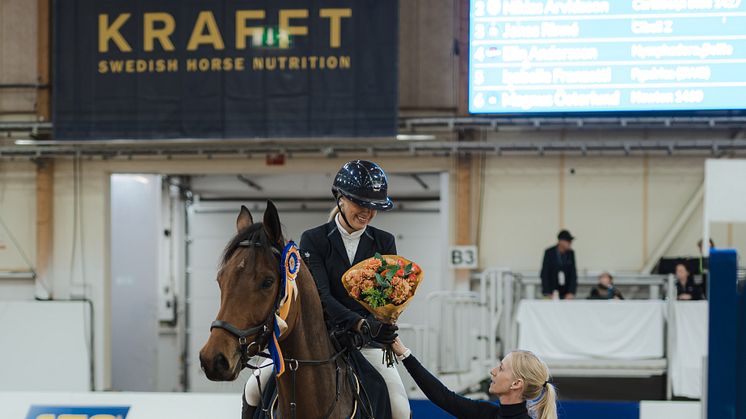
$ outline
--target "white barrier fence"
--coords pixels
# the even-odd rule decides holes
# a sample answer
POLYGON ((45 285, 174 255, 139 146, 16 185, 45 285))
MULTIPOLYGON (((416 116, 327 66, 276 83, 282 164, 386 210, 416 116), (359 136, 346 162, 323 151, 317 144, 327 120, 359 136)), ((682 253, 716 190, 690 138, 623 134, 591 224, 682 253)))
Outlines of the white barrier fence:
MULTIPOLYGON (((427 360, 427 367, 449 383, 457 383, 457 390, 464 391, 486 378, 488 369, 496 365, 498 356, 518 347, 517 310, 522 299, 534 300, 540 283, 537 276, 525 273, 516 273, 504 268, 492 268, 482 272, 479 277, 479 292, 435 292, 428 296, 429 315, 424 338, 418 341, 417 353, 427 360)), ((706 350, 699 347, 692 353, 690 344, 680 348, 683 337, 693 340, 691 331, 682 329, 688 322, 681 319, 689 313, 706 313, 706 301, 696 307, 690 305, 677 310, 674 276, 656 275, 622 274, 615 277, 615 285, 644 291, 650 301, 660 301, 660 295, 666 295, 665 308, 662 313, 665 330, 659 334, 660 346, 665 346, 665 352, 660 357, 648 359, 620 360, 613 357, 575 360, 550 366, 557 375, 578 376, 599 376, 640 377, 667 374, 667 394, 697 398, 701 393, 701 364, 692 361, 706 356, 706 350)), ((585 275, 578 278, 581 285, 595 284, 596 275, 585 275)), ((706 328, 698 327, 696 337, 704 343, 707 339, 706 328)), ((602 303, 598 308, 606 307, 602 303)), ((603 316, 603 309, 598 314, 603 316)))

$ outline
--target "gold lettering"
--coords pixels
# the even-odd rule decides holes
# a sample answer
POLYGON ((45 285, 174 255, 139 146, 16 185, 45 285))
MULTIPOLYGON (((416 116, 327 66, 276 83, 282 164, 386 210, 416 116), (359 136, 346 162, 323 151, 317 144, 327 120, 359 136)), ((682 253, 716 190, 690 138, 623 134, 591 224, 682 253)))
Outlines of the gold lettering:
POLYGON ((236 37, 236 49, 240 50, 246 48, 246 38, 251 35, 254 45, 260 45, 262 40, 263 28, 261 27, 246 27, 246 20, 250 19, 254 19, 256 20, 265 18, 265 10, 240 10, 236 12, 236 23, 235 27, 236 37))
POLYGON ((280 9, 279 14, 279 23, 280 37, 279 44, 280 48, 289 48, 289 43, 290 35, 308 35, 308 26, 290 26, 290 19, 308 18, 308 9, 280 9))
POLYGON ((197 60, 195 59, 187 59, 187 61, 186 68, 188 72, 195 71, 197 70, 197 60))
POLYGON ((168 60, 167 64, 167 68, 169 72, 174 72, 178 71, 178 60, 174 59, 170 59, 172 60, 168 60))
POLYGON ((115 73, 119 73, 123 71, 124 65, 123 61, 119 60, 115 60, 117 61, 109 61, 109 65, 111 69, 111 72, 115 73))
POLYGON ((134 72, 134 60, 126 60, 125 63, 125 70, 127 73, 131 73, 134 72))
POLYGON ((158 12, 160 13, 144 13, 144 34, 143 38, 144 46, 144 51, 154 51, 154 40, 157 39, 164 51, 174 51, 175 49, 173 44, 170 39, 171 34, 174 32, 175 26, 175 21, 172 15, 158 12), (162 28, 155 29, 155 22, 159 22, 163 24, 162 28))
POLYGON ((208 59, 200 59, 199 62, 199 67, 200 71, 204 72, 208 70, 209 68, 210 63, 208 59))
POLYGON ((136 68, 137 72, 141 73, 146 71, 148 68, 148 64, 146 61, 142 60, 137 60, 136 64, 136 68))
POLYGON ((130 52, 133 50, 119 31, 120 29, 132 14, 126 13, 119 15, 115 21, 110 26, 109 23, 108 14, 99 14, 99 41, 98 52, 108 52, 109 48, 109 41, 114 41, 114 42, 121 52, 130 52))
POLYGON ((311 69, 315 69, 316 67, 316 63, 318 59, 319 58, 315 56, 311 56, 309 57, 308 58, 310 63, 310 67, 311 69))
POLYGON ((277 62, 276 57, 266 57, 265 60, 265 68, 268 70, 275 70, 277 65, 277 62))
POLYGON ((350 56, 340 56, 339 59, 339 67, 347 69, 351 68, 351 61, 350 56))
POLYGON ((263 70, 264 68, 264 62, 262 57, 254 57, 252 61, 252 69, 255 70, 263 70))
POLYGON ((300 61, 298 57, 290 57, 289 60, 289 69, 294 70, 300 69, 299 61, 300 63, 300 61))
POLYGON ((212 58, 211 61, 211 65, 210 69, 213 71, 217 71, 221 70, 221 59, 219 58, 212 58))
POLYGON ((98 72, 101 74, 105 74, 108 72, 108 68, 107 63, 105 60, 101 60, 98 64, 98 72))
POLYGON ((188 43, 187 48, 188 51, 193 51, 197 49, 199 45, 206 44, 211 44, 215 50, 223 50, 225 46, 221 35, 213 14, 211 11, 201 11, 198 16, 188 43), (203 33, 207 28, 207 34, 203 33))
POLYGON ((236 70, 241 71, 245 70, 245 61, 243 57, 240 57, 235 59, 235 64, 234 62, 235 68, 236 70))
POLYGON ((283 56, 278 56, 280 57, 277 57, 279 64, 279 68, 281 69, 285 69, 285 64, 287 60, 287 57, 283 56))
POLYGON ((328 56, 326 62, 327 60, 327 67, 331 69, 333 69, 337 68, 338 62, 338 60, 336 56, 328 56))
POLYGON ((341 18, 350 18, 352 15, 352 9, 348 8, 341 9, 331 8, 320 9, 320 17, 330 19, 330 48, 339 48, 341 45, 341 18))

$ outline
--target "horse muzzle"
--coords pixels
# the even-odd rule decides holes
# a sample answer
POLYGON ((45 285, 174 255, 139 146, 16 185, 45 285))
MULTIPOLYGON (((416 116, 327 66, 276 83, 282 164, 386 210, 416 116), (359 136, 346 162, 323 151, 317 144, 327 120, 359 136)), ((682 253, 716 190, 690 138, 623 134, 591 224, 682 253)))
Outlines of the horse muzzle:
POLYGON ((222 352, 220 351, 210 351, 203 348, 200 352, 199 358, 202 369, 205 373, 208 379, 212 381, 232 381, 236 379, 240 371, 239 367, 240 361, 237 359, 231 359, 222 352))

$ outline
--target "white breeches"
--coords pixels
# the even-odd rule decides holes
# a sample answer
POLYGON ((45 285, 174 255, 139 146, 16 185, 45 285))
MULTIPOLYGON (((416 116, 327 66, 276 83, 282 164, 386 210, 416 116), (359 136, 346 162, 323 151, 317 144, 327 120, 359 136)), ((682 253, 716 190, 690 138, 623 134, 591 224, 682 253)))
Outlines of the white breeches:
MULTIPOLYGON (((409 401, 401 378, 398 371, 395 366, 387 368, 383 361, 383 350, 375 348, 362 348, 361 353, 383 378, 387 386, 391 407, 393 419, 410 419, 410 410, 409 401)), ((244 394, 247 403, 252 406, 259 406, 261 397, 255 376, 251 376, 245 385, 244 394)), ((262 389, 266 388, 267 382, 274 370, 270 365, 272 361, 269 359, 264 359, 260 365, 264 367, 254 372, 259 371, 262 389)))

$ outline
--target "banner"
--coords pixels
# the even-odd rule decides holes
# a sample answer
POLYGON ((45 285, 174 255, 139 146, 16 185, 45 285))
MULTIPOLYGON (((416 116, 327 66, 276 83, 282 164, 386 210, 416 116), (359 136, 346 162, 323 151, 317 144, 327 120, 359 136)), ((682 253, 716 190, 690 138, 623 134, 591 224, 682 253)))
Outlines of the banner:
POLYGON ((114 139, 326 137, 331 136, 392 136, 396 134, 397 96, 398 0, 126 0, 57 0, 55 6, 54 51, 54 135, 57 140, 114 139))

